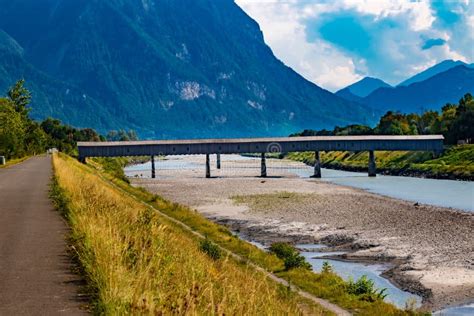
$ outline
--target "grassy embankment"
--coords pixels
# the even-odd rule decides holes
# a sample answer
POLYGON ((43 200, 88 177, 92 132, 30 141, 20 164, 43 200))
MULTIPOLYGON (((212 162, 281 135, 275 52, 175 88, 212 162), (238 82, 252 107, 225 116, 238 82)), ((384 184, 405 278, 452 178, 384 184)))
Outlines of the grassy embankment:
MULTIPOLYGON (((378 151, 375 153, 378 172, 396 175, 419 176, 435 178, 461 179, 466 180, 474 180, 474 145, 463 145, 459 146, 454 146, 447 150, 439 158, 433 158, 432 152, 378 151)), ((368 152, 324 152, 321 155, 322 165, 329 168, 356 171, 366 171, 368 164, 368 152)), ((305 152, 303 153, 290 153, 286 157, 290 159, 304 162, 314 166, 314 153, 305 152)))
POLYGON ((0 165, 0 168, 6 168, 13 165, 20 163, 26 160, 32 156, 25 156, 21 158, 16 158, 8 160, 7 160, 5 165, 0 165))
MULTIPOLYGON (((295 294, 244 263, 227 256, 215 260, 201 250, 199 238, 118 189, 97 175, 96 171, 66 156, 54 155, 55 180, 52 191, 52 196, 58 207, 70 224, 72 244, 91 290, 93 312, 97 314, 169 314, 225 314, 250 315, 265 314, 272 315, 309 313, 317 315, 328 314, 319 307, 295 294)), ((160 204, 170 212, 180 209, 178 205, 160 204)), ((273 256, 267 256, 267 264, 278 265, 278 260, 273 256)), ((238 240, 225 230, 221 230, 227 239, 238 240)), ((127 183, 117 179, 125 188, 127 183)))
POLYGON ((289 271, 284 271, 284 262, 273 255, 263 251, 233 235, 224 227, 208 220, 198 213, 184 206, 170 202, 141 188, 136 188, 123 181, 123 170, 117 168, 120 164, 125 165, 124 161, 112 161, 108 159, 96 159, 88 162, 97 169, 109 180, 119 187, 137 198, 150 204, 165 214, 187 225, 222 247, 279 276, 304 290, 317 296, 328 300, 359 315, 417 315, 413 312, 399 310, 392 305, 379 300, 374 300, 362 295, 348 294, 348 282, 343 281, 340 277, 333 273, 315 273, 302 269, 293 269, 289 271))

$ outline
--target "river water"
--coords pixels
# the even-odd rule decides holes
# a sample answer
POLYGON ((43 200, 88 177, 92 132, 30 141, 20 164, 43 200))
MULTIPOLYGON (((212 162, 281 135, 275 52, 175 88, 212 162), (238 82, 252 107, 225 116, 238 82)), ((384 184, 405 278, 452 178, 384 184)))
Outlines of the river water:
MULTIPOLYGON (((344 171, 327 169, 323 169, 321 180, 365 190, 371 192, 399 199, 438 206, 454 208, 470 212, 474 212, 474 182, 468 181, 443 180, 408 177, 379 175, 376 177, 368 177, 366 173, 344 171)), ((299 169, 295 172, 301 176, 310 176, 313 168, 309 168, 310 170, 299 169)))
MULTIPOLYGON (((374 178, 369 178, 366 173, 352 172, 327 169, 322 168, 322 180, 340 185, 348 186, 391 197, 420 203, 453 208, 469 212, 474 212, 474 182, 462 181, 427 179, 407 177, 378 175, 374 178)), ((367 275, 375 284, 379 288, 387 288, 388 300, 401 308, 405 308, 405 302, 410 298, 415 298, 419 306, 421 301, 420 297, 399 289, 381 276, 382 272, 388 268, 386 265, 374 264, 366 264, 317 258, 323 255, 334 255, 334 253, 322 253, 310 251, 301 251, 302 255, 310 262, 315 271, 320 271, 323 261, 329 261, 337 273, 346 279, 351 278, 356 279, 363 275, 367 275)), ((204 165, 186 160, 181 157, 168 157, 168 159, 156 161, 157 177, 174 177, 179 176, 179 169, 185 169, 201 170, 204 176, 204 165)), ((292 173, 304 178, 312 175, 313 168, 299 163, 289 162, 273 159, 267 159, 268 176, 277 175, 282 170, 292 173)), ((256 158, 231 155, 222 155, 222 168, 232 167, 234 176, 238 173, 239 165, 225 165, 228 161, 253 160, 257 176, 260 160, 256 158)), ((144 164, 129 166, 125 170, 126 175, 131 177, 136 176, 149 178, 151 166, 150 162, 144 164)), ((474 315, 474 305, 466 305, 466 306, 450 308, 437 312, 436 315, 474 315)), ((300 245, 305 250, 313 245, 300 245)))
MULTIPOLYGON (((378 194, 404 200, 444 207, 449 207, 474 213, 474 182, 470 181, 440 180, 409 177, 378 175, 374 177, 368 177, 366 173, 327 169, 323 168, 321 181, 325 181, 340 185, 354 187, 378 194)), ((157 177, 166 177, 179 176, 179 169, 199 169, 204 174, 203 165, 177 157, 170 156, 168 160, 156 160, 157 177), (173 170, 177 172, 168 172, 173 170)), ((310 177, 313 172, 313 168, 300 163, 274 159, 267 159, 268 176, 281 174, 281 169, 302 177, 310 177)), ((232 165, 228 166, 234 171, 233 175, 238 175, 238 166, 233 162, 241 160, 253 161, 257 176, 260 160, 256 158, 233 155, 222 155, 223 169, 227 168, 226 161, 232 161, 232 165)), ((125 171, 129 175, 140 175, 144 177, 150 177, 151 164, 149 163, 127 167, 125 171)))

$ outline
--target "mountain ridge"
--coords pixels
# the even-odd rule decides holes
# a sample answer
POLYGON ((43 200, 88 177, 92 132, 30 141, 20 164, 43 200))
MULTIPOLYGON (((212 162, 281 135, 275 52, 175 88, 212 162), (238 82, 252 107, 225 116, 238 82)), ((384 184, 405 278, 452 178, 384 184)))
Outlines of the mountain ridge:
MULTIPOLYGON (((256 135, 285 135, 308 126, 322 128, 356 122, 370 124, 373 119, 372 111, 365 106, 344 100, 308 81, 278 60, 266 44, 259 26, 231 0, 215 2, 208 0, 159 1, 132 2, 120 0, 75 2, 48 0, 47 5, 39 5, 33 0, 0 0, 3 9, 0 13, 0 27, 24 48, 23 62, 49 77, 61 82, 61 93, 52 96, 48 112, 43 101, 33 100, 33 116, 41 119, 50 114, 76 126, 91 126, 103 132, 109 129, 135 128, 143 138, 218 137, 236 137, 256 135), (78 95, 84 99, 80 105, 73 99, 58 107, 68 86, 76 88, 78 95), (19 11, 30 20, 30 28, 22 26, 16 17, 19 11), (90 105, 79 111, 85 101, 90 105), (103 113, 100 118, 94 117, 96 113, 103 113)), ((37 86, 34 91, 48 85, 49 79, 40 84, 29 81, 30 73, 26 72, 27 85, 37 86)), ((5 77, 13 81, 22 72, 11 72, 5 77)), ((5 89, 7 84, 0 82, 0 88, 5 89)), ((41 91, 33 92, 47 96, 41 91)))
POLYGON ((460 65, 437 74, 423 81, 413 83, 408 86, 400 86, 389 88, 379 88, 366 97, 362 99, 363 103, 383 111, 399 111, 407 113, 415 112, 420 113, 427 109, 438 110, 447 103, 456 103, 465 93, 474 93, 474 69, 463 65, 460 65))
POLYGON ((443 60, 443 61, 432 66, 420 72, 398 84, 397 86, 407 86, 413 83, 423 81, 432 77, 435 75, 446 71, 457 66, 463 65, 467 67, 472 68, 472 66, 462 61, 458 60, 457 61, 451 60, 443 60))

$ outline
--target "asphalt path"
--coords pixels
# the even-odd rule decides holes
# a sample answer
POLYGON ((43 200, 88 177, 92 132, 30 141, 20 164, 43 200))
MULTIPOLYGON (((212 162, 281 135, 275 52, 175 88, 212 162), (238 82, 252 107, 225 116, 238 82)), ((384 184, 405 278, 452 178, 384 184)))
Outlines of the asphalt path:
POLYGON ((82 283, 81 279, 72 272, 73 263, 67 253, 66 238, 68 230, 66 223, 55 209, 48 197, 49 185, 52 175, 51 157, 41 156, 29 159, 19 164, 0 170, 0 315, 82 315, 87 313, 84 307, 86 303, 85 297, 79 294, 82 283))

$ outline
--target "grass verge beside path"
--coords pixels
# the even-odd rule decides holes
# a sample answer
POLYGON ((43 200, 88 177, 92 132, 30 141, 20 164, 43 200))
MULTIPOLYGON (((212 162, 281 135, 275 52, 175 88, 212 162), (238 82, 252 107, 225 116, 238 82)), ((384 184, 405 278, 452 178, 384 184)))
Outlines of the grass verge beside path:
POLYGON ((6 168, 19 163, 23 162, 31 157, 32 156, 24 156, 26 157, 11 159, 12 160, 7 160, 5 165, 0 165, 0 168, 6 168))
POLYGON ((97 175, 94 170, 66 156, 55 155, 53 161, 55 172, 55 181, 52 192, 53 199, 70 224, 73 244, 78 258, 93 295, 93 311, 97 314, 213 314, 260 315, 304 314, 325 315, 330 313, 267 278, 264 274, 229 256, 213 259, 200 249, 200 240, 193 234, 112 186, 97 175))
POLYGON ((236 237, 226 228, 207 219, 197 212, 179 204, 170 202, 141 188, 133 187, 127 183, 113 176, 118 171, 104 172, 103 159, 95 159, 88 162, 97 169, 110 181, 120 188, 144 202, 148 203, 165 214, 185 224, 201 234, 206 236, 215 243, 228 250, 271 272, 313 295, 326 299, 358 315, 419 315, 415 312, 399 310, 394 306, 381 300, 375 300, 360 295, 348 294, 347 283, 334 273, 315 273, 301 269, 296 269, 284 272, 284 261, 236 237))
MULTIPOLYGON (((394 175, 417 176, 435 178, 470 180, 474 180, 474 145, 462 145, 449 148, 439 158, 434 158, 431 152, 386 151, 377 151, 375 155, 376 159, 377 169, 380 172, 394 175)), ((368 161, 368 152, 323 152, 321 156, 322 165, 328 168, 355 171, 367 171, 368 161)), ((286 157, 290 159, 303 162, 310 165, 314 165, 314 153, 308 152, 300 153, 289 153, 286 157)))

